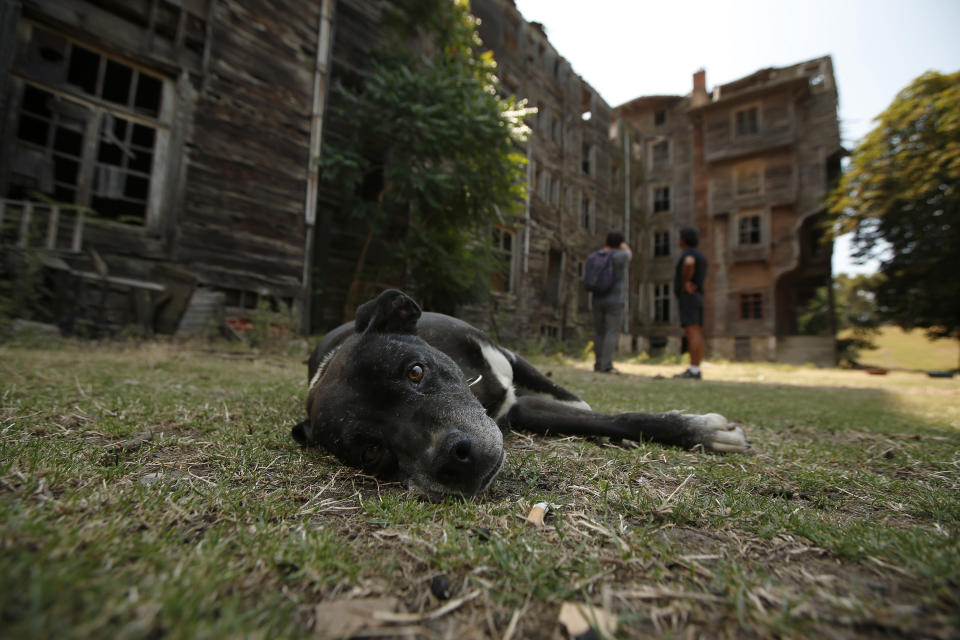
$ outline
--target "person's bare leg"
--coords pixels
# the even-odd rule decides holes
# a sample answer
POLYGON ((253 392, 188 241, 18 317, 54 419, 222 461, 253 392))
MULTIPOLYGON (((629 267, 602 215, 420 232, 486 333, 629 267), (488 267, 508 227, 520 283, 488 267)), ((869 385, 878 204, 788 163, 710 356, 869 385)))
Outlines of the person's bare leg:
POLYGON ((690 361, 692 366, 699 367, 705 354, 705 343, 704 341, 702 327, 698 325, 686 325, 685 330, 688 342, 688 348, 690 355, 690 361))
POLYGON ((673 377, 682 378, 694 378, 699 379, 701 376, 700 367, 705 351, 705 345, 703 336, 702 327, 698 325, 684 325, 684 330, 687 341, 687 347, 690 357, 690 367, 684 372, 673 377))

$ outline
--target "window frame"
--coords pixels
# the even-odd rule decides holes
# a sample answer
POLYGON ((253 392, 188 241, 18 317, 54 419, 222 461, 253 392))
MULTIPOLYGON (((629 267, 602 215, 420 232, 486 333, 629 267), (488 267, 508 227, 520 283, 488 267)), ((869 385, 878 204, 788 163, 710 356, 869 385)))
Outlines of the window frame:
POLYGON ((593 199, 588 193, 582 193, 580 200, 580 228, 589 231, 593 231, 595 224, 595 211, 593 199))
POLYGON ((659 229, 652 232, 652 254, 654 258, 669 258, 672 252, 671 235, 670 229, 659 229))
POLYGON ((759 135, 762 128, 760 103, 752 103, 736 109, 731 112, 731 129, 734 139, 747 138, 759 135), (753 116, 749 121, 744 117, 744 125, 748 125, 750 130, 745 126, 741 131, 741 114, 748 114, 752 112, 753 116))
POLYGON ((765 297, 763 292, 751 291, 753 292, 743 292, 738 294, 738 319, 742 321, 761 321, 765 319, 765 297))
POLYGON ((650 164, 651 170, 657 170, 666 169, 671 166, 671 160, 672 146, 669 139, 666 138, 653 141, 650 145, 650 164), (662 154, 662 158, 658 157, 658 148, 665 148, 665 152, 662 154))
POLYGON ((650 320, 652 324, 659 325, 669 325, 672 319, 672 303, 673 295, 670 281, 657 282, 651 283, 651 297, 650 320))
POLYGON ((668 184, 654 186, 651 190, 651 196, 652 200, 651 209, 655 214, 662 213, 667 213, 672 210, 671 191, 671 186, 668 184))
MULTIPOLYGON (((122 194, 106 200, 142 202, 142 223, 115 219, 124 215, 95 217, 92 221, 147 231, 155 236, 159 232, 167 205, 165 184, 168 178, 168 160, 175 95, 174 82, 157 71, 135 63, 50 27, 25 20, 18 29, 16 46, 18 52, 10 78, 8 112, 12 128, 8 140, 4 142, 5 158, 3 162, 7 176, 15 174, 13 160, 17 153, 41 153, 50 158, 51 166, 60 156, 78 164, 72 183, 60 185, 67 191, 72 191, 72 204, 97 212, 95 205, 98 189, 95 178, 108 171, 114 176, 122 175, 122 194), (43 118, 27 110, 26 97, 32 90, 46 95, 58 105, 43 126, 48 127, 44 145, 21 136, 21 124, 24 118, 40 122, 43 118), (45 42, 63 42, 63 57, 56 71, 63 74, 56 77, 44 74, 31 57, 34 48, 45 42), (91 86, 78 84, 82 79, 71 80, 72 62, 78 51, 84 51, 83 56, 96 56, 96 78, 91 86), (72 132, 80 136, 80 154, 76 155, 56 149, 64 114, 74 111, 72 132), (129 75, 125 103, 106 95, 105 76, 109 71, 129 75), (139 87, 144 76, 155 84, 156 98, 145 104, 140 102, 139 87), (128 195, 128 178, 147 181, 143 197, 128 195), (137 150, 150 153, 148 172, 134 165, 137 150), (152 131, 152 146, 147 147, 131 140, 138 132, 152 131), (105 161, 102 156, 109 147, 115 147, 121 155, 121 164, 105 161), (124 131, 125 141, 118 140, 117 129, 124 131)), ((4 180, 5 189, 9 189, 9 180, 4 180)), ((57 189, 55 178, 50 187, 57 189)))
POLYGON ((751 248, 765 245, 764 238, 763 212, 749 212, 737 216, 736 221, 736 237, 735 246, 742 248, 751 248), (755 221, 755 224, 751 224, 751 228, 744 229, 744 223, 750 221, 755 221))

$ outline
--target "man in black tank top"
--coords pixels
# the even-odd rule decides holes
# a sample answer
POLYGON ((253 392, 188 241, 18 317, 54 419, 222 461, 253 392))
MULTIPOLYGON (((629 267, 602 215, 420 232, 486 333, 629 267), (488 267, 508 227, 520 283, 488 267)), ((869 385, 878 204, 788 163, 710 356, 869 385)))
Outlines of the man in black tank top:
POLYGON ((678 302, 680 323, 686 335, 690 359, 690 367, 682 373, 673 377, 677 378, 701 379, 700 365, 705 353, 705 344, 703 334, 703 287, 707 269, 707 260, 703 253, 697 248, 699 237, 698 231, 689 225, 680 230, 680 247, 682 251, 676 267, 674 289, 678 302))

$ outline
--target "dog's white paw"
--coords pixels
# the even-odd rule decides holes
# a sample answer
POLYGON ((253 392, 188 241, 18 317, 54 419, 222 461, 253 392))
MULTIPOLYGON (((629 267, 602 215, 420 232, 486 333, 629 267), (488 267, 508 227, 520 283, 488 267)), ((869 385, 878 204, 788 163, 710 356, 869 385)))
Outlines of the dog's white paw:
POLYGON ((716 413, 711 413, 700 415, 683 415, 689 425, 698 435, 700 441, 706 450, 730 453, 743 452, 749 448, 749 444, 741 427, 727 421, 725 417, 716 413))

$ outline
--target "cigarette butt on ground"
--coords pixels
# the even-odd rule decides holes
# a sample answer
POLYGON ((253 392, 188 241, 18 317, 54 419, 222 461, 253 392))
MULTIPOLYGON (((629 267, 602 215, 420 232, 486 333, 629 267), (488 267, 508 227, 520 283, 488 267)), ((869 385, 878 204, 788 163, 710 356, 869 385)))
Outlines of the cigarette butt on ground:
POLYGON ((546 513, 549 509, 548 503, 542 502, 534 505, 526 518, 528 522, 538 527, 542 526, 546 513))

